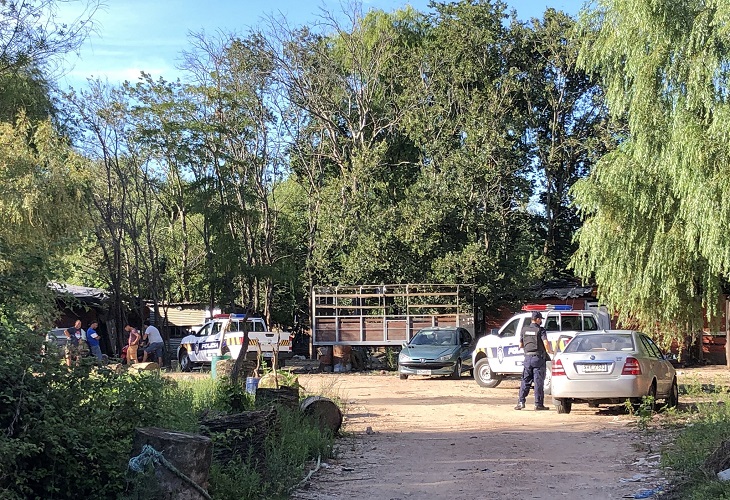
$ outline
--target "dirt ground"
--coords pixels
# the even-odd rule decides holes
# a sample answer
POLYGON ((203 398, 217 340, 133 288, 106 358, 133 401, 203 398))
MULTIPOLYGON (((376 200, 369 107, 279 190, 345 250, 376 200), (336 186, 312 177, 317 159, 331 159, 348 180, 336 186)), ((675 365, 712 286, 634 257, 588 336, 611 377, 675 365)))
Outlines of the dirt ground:
MULTIPOLYGON (((308 392, 338 398, 345 402, 344 436, 338 439, 335 458, 325 462, 291 497, 298 500, 353 499, 386 499, 390 500, 455 498, 498 499, 586 498, 599 499, 632 498, 643 490, 665 487, 666 482, 658 466, 660 445, 646 444, 647 436, 636 429, 636 420, 625 413, 621 407, 590 408, 586 405, 575 405, 570 415, 559 415, 552 409, 550 396, 546 396, 546 403, 553 411, 535 412, 531 393, 525 410, 515 411, 519 381, 505 381, 494 389, 481 388, 468 376, 456 381, 445 378, 412 377, 405 381, 390 373, 315 374, 300 375, 299 380, 308 392)), ((699 381, 705 383, 727 383, 728 373, 723 366, 678 371, 680 385, 699 381)))

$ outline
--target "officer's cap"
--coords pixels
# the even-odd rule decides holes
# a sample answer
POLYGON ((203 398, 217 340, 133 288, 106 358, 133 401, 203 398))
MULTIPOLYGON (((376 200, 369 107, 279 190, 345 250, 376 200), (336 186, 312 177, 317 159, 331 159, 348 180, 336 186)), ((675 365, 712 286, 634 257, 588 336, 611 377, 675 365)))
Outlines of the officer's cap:
POLYGON ((538 311, 533 311, 531 315, 532 320, 538 319, 543 319, 543 318, 542 314, 538 311))

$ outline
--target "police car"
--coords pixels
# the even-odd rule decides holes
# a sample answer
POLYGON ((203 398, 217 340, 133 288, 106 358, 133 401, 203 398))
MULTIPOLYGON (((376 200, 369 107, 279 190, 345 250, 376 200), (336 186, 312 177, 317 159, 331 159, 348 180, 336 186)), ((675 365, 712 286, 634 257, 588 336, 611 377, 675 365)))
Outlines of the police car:
POLYGON ((177 357, 182 371, 189 371, 198 366, 210 365, 214 357, 220 357, 227 354, 233 359, 237 359, 241 352, 245 353, 247 359, 255 359, 259 354, 266 359, 272 359, 276 350, 279 365, 283 365, 285 359, 291 358, 291 335, 287 332, 273 332, 269 331, 263 318, 257 317, 247 317, 243 314, 220 314, 204 324, 195 334, 184 337, 181 341, 177 351, 177 357), (247 324, 248 338, 248 344, 244 350, 244 325, 247 324))
MULTIPOLYGON (((541 311, 544 318, 542 325, 547 331, 547 337, 554 352, 560 352, 578 331, 610 329, 610 318, 604 306, 582 310, 572 310, 571 305, 540 305, 527 305, 522 308, 523 312, 512 317, 497 331, 484 336, 479 339, 472 355, 475 380, 480 386, 490 388, 496 387, 504 378, 519 378, 523 370, 524 351, 519 346, 522 328, 530 324, 532 311, 541 311)), ((550 394, 551 382, 549 361, 545 379, 545 393, 550 394)))

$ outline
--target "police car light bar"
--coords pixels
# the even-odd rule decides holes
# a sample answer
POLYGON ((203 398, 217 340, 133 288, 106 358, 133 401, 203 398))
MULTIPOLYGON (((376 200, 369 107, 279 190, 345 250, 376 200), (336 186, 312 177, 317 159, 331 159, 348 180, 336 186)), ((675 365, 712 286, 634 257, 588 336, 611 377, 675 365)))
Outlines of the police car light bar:
POLYGON ((230 319, 242 319, 246 318, 246 314, 234 313, 233 313, 229 315, 230 319))
POLYGON ((551 310, 560 311, 572 311, 572 305, 562 304, 527 304, 522 307, 522 311, 547 311, 551 310))

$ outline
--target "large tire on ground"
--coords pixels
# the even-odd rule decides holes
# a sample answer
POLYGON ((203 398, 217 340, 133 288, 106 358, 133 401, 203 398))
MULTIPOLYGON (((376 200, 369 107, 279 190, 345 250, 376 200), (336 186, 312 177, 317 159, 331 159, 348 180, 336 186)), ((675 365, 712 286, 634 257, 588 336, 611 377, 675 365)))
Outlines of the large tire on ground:
POLYGON ((453 373, 451 374, 451 378, 457 380, 461 379, 462 363, 461 359, 458 359, 456 363, 455 364, 453 373))
POLYGON ((569 399, 565 399, 559 398, 561 399, 554 399, 554 404, 556 408, 558 414, 570 414, 572 407, 572 401, 569 399))
POLYGON ((476 364, 473 371, 475 380, 481 387, 492 388, 496 387, 502 381, 502 377, 493 373, 489 365, 489 362, 487 358, 481 358, 476 364))
POLYGON ((189 372, 193 369, 193 364, 189 357, 187 351, 182 350, 179 355, 179 364, 181 371, 185 372, 189 372))
POLYGON ((665 401, 666 407, 669 408, 675 408, 678 404, 679 394, 678 390, 678 386, 676 378, 672 381, 672 386, 669 394, 665 401))

